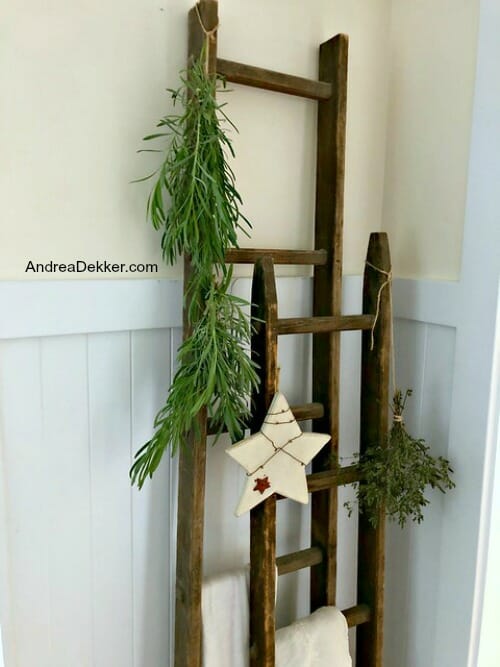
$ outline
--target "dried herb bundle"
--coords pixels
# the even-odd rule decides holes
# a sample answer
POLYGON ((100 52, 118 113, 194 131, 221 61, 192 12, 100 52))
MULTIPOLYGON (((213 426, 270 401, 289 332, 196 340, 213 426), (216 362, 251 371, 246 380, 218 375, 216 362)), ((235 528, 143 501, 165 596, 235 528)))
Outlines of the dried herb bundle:
POLYGON ((130 473, 132 482, 141 487, 157 468, 165 450, 170 446, 173 455, 185 442, 185 434, 196 424, 195 417, 202 408, 207 408, 208 416, 219 431, 226 429, 233 439, 240 439, 245 421, 249 417, 248 397, 258 381, 255 367, 246 352, 250 338, 250 321, 244 310, 248 303, 228 293, 232 272, 224 263, 226 248, 237 247, 237 231, 249 226, 249 221, 238 211, 242 200, 235 187, 234 175, 227 161, 227 153, 235 155, 223 124, 231 123, 216 100, 217 78, 206 75, 203 51, 198 61, 193 64, 178 90, 170 90, 175 105, 181 104, 182 113, 165 116, 158 124, 162 131, 145 137, 146 141, 167 137, 169 144, 160 168, 144 180, 157 176, 147 204, 148 215, 155 229, 163 230, 162 247, 165 262, 175 263, 182 253, 190 257, 192 269, 187 286, 188 318, 192 331, 178 352, 178 367, 165 405, 155 418, 155 434, 138 452, 130 473))
MULTIPOLYGON (((386 443, 371 445, 359 460, 361 471, 362 481, 357 485, 356 494, 360 512, 366 516, 373 527, 377 527, 380 509, 384 507, 386 516, 403 527, 408 519, 420 523, 423 519, 423 510, 430 502, 424 495, 427 487, 436 488, 444 493, 456 486, 450 477, 451 469, 448 460, 440 456, 436 458, 431 456, 429 447, 423 439, 414 439, 406 430, 403 419, 403 415, 407 399, 413 393, 409 389, 404 393, 397 389, 392 400, 393 424, 386 443)), ((346 502, 346 506, 350 516, 354 508, 352 502, 346 502)))

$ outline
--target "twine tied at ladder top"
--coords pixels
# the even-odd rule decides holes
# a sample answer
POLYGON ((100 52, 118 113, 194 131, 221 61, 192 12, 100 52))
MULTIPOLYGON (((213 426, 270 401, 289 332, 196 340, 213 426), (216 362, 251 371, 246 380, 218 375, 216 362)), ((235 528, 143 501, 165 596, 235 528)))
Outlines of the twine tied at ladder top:
POLYGON ((392 273, 392 268, 387 271, 382 269, 374 265, 367 260, 365 264, 385 277, 385 281, 380 285, 377 295, 376 311, 371 329, 371 339, 370 350, 373 351, 375 342, 374 337, 374 332, 380 315, 381 301, 383 290, 387 287, 389 287, 389 298, 391 318, 390 327, 391 366, 392 374, 393 390, 396 390, 395 356, 394 343, 394 325, 392 313, 392 292, 391 287, 393 278, 392 273))
MULTIPOLYGON (((207 39, 208 43, 215 41, 215 36, 217 31, 219 27, 219 21, 212 29, 208 30, 204 24, 200 13, 199 2, 195 6, 195 7, 199 23, 203 32, 207 39)), ((210 53, 209 44, 207 44, 205 48, 205 71, 208 75, 209 65, 209 59, 210 53)))

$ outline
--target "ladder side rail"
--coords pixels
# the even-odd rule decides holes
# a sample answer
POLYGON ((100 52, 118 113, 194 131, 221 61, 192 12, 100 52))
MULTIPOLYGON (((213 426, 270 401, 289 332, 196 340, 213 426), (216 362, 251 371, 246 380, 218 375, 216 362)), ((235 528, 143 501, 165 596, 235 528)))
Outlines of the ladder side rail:
MULTIPOLYGON (((370 236, 367 257, 367 263, 364 274, 363 301, 363 312, 375 313, 380 292, 379 315, 374 332, 374 344, 372 350, 370 330, 362 333, 361 408, 360 449, 361 454, 372 444, 386 442, 388 430, 390 360, 391 350, 391 322, 392 318, 390 293, 391 287, 390 282, 380 291, 387 278, 381 271, 390 272, 391 266, 388 240, 386 233, 375 233, 370 236)), ((368 606, 371 612, 370 621, 357 629, 357 665, 364 667, 383 667, 383 620, 385 541, 385 512, 381 507, 377 529, 373 529, 363 515, 359 515, 358 552, 358 601, 368 606)))
MULTIPOLYGON (((276 563, 276 495, 274 494, 250 511, 250 667, 275 667, 275 607, 276 563)), ((258 431, 277 389, 277 336, 274 332, 274 324, 277 318, 277 298, 273 263, 271 258, 267 256, 260 259, 255 265, 252 286, 252 316, 254 329, 252 334, 251 349, 252 359, 259 365, 260 386, 252 397, 252 432, 258 431)))
MULTIPOLYGON (((342 296, 342 248, 344 199, 348 40, 347 36, 340 34, 320 45, 319 68, 319 79, 332 83, 332 95, 330 99, 318 103, 316 205, 315 228, 315 248, 328 250, 327 265, 314 267, 313 312, 314 317, 340 316, 342 296)), ((340 332, 332 332, 313 335, 313 401, 321 403, 324 407, 324 417, 313 421, 314 431, 329 433, 332 441, 313 460, 313 473, 331 469, 338 463, 340 332)), ((326 556, 321 563, 311 568, 310 602, 312 611, 322 606, 335 604, 336 594, 337 506, 337 487, 313 494, 312 501, 311 546, 321 548, 326 556)))
MULTIPOLYGON (((185 447, 181 448, 179 455, 178 507, 177 540, 174 667, 202 667, 202 640, 201 603, 203 568, 203 539, 204 517, 207 425, 206 411, 202 410, 197 419, 198 432, 194 429, 187 435, 185 447)), ((188 67, 198 57, 204 44, 205 38, 196 9, 192 7, 188 16, 188 67)), ((214 0, 201 0, 198 6, 201 20, 208 31, 218 25, 218 3, 214 0)), ((208 40, 209 58, 209 73, 215 73, 216 53, 216 37, 208 40)), ((184 261, 184 295, 192 272, 191 260, 187 256, 184 261)), ((190 335, 191 331, 187 317, 187 309, 185 305, 183 315, 183 335, 184 339, 190 335)))

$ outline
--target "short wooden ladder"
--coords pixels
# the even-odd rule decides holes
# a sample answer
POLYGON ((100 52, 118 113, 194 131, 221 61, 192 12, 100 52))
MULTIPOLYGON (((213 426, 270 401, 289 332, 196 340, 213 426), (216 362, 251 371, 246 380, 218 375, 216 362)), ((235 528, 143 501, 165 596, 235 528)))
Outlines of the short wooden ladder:
MULTIPOLYGON (((313 430, 331 434, 332 440, 313 461, 313 471, 307 478, 309 490, 312 494, 311 546, 300 551, 276 557, 276 501, 283 499, 275 494, 251 511, 250 574, 250 607, 251 667, 274 667, 275 617, 275 572, 286 574, 307 567, 311 568, 310 611, 322 606, 335 604, 336 592, 337 526, 337 486, 361 481, 358 465, 340 467, 338 463, 339 357, 325 361, 325 350, 331 355, 341 331, 362 330, 361 452, 371 443, 380 442, 387 431, 388 367, 390 336, 390 299, 385 287, 381 294, 379 314, 374 331, 374 346, 371 350, 371 335, 380 289, 386 278, 371 265, 388 272, 390 265, 386 234, 371 234, 364 280, 363 315, 318 315, 308 318, 279 319, 272 254, 262 257, 255 265, 252 289, 254 328, 252 343, 252 357, 259 366, 260 390, 253 397, 254 412, 252 430, 258 431, 277 389, 278 375, 277 371, 278 337, 285 334, 313 333, 313 403, 291 407, 297 420, 313 419, 313 430)), ((358 604, 342 611, 350 627, 357 626, 357 666, 362 667, 382 667, 384 552, 384 517, 375 531, 360 515, 358 539, 358 604)), ((314 303, 314 312, 321 312, 321 293, 314 303)))

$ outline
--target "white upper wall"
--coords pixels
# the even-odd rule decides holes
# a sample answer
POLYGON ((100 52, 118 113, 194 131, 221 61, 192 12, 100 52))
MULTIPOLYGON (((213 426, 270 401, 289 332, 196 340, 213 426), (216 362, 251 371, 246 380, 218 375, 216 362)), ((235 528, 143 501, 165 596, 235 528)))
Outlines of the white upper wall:
MULTIPOLYGON (((180 277, 180 269, 161 266, 158 235, 144 219, 149 184, 131 185, 130 181, 149 172, 155 160, 136 153, 143 136, 153 130, 157 119, 171 108, 165 87, 175 87, 186 56, 186 13, 194 0, 169 0, 160 4, 151 0, 82 0, 78 2, 26 0, 4 3, 1 13, 0 66, 0 140, 3 168, 0 180, 0 279, 69 278, 72 274, 25 274, 28 259, 35 262, 107 259, 113 262, 159 262, 162 276, 180 277)), ((350 45, 345 222, 345 272, 361 273, 369 232, 383 228, 389 231, 397 275, 456 279, 459 275, 477 35, 477 0, 325 0, 252 1, 220 0, 219 53, 224 57, 310 77, 317 76, 317 45, 339 31, 350 34, 350 45)), ((254 223, 253 239, 242 239, 243 245, 301 248, 312 247, 315 156, 315 103, 236 86, 226 97, 229 113, 241 131, 234 139, 237 155, 234 166, 246 213, 254 223)), ((96 274, 79 274, 80 278, 94 278, 96 274)), ((121 274, 98 276, 120 278, 121 274)))
MULTIPOLYGON (((73 274, 24 274, 28 259, 35 262, 107 259, 116 263, 160 261, 159 237, 145 221, 145 205, 149 185, 131 185, 130 180, 145 175, 155 161, 134 152, 141 147, 141 137, 152 131, 157 120, 171 107, 165 88, 176 86, 186 58, 186 14, 194 0, 121 0, 82 0, 78 2, 28 0, 4 3, 1 11, 0 82, 1 86, 0 141, 3 165, 1 180, 0 279, 67 278, 73 274)), ((300 75, 316 77, 318 43, 341 31, 350 34, 345 271, 360 272, 369 231, 381 228, 388 64, 389 0, 316 0, 312 1, 220 0, 219 53, 224 57, 300 75)), ((234 165, 246 212, 254 223, 252 246, 312 247, 315 156, 315 103, 236 86, 227 96, 228 110, 241 131, 234 141, 238 156, 234 165)), ((181 270, 163 268, 160 275, 179 276, 181 270)), ((78 277, 95 278, 95 274, 84 274, 78 277)))
POLYGON ((461 250, 464 221, 476 59, 479 6, 479 0, 394 0, 392 7, 391 50, 391 67, 389 96, 383 227, 390 235, 394 269, 397 276, 457 280, 460 274, 461 250))
MULTIPOLYGON (((224 57, 299 75, 317 78, 319 44, 340 31, 349 35, 349 86, 348 90, 344 266, 346 273, 361 273, 370 231, 378 231, 381 227, 388 71, 388 33, 390 22, 390 2, 383 0, 363 2, 320 0, 308 3, 301 1, 283 2, 253 1, 220 2, 222 24, 219 39, 219 51, 224 57), (249 26, 243 33, 240 26, 249 26)), ((234 93, 228 96, 228 108, 240 131, 234 142, 237 151, 236 174, 248 217, 255 223, 252 240, 242 239, 242 244, 266 247, 313 248, 316 153, 315 145, 317 103, 234 85, 234 93)))

